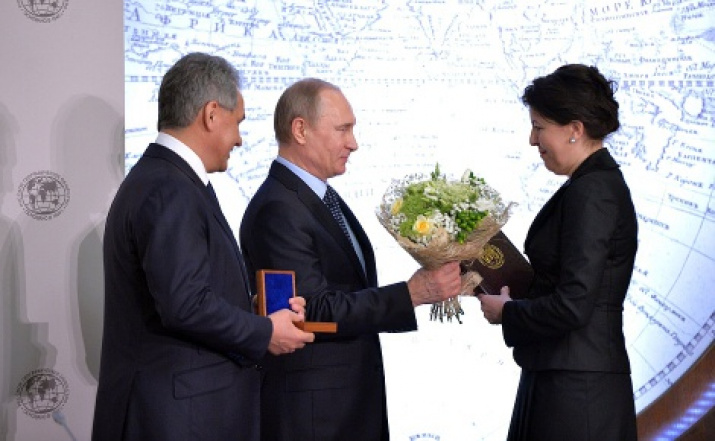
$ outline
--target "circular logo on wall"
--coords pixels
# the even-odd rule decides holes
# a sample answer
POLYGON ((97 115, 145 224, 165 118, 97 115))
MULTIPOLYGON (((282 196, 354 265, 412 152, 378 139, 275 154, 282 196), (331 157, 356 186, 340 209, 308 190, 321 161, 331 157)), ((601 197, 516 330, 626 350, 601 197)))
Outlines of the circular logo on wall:
POLYGON ((68 400, 70 391, 66 379, 58 372, 52 369, 42 368, 44 369, 33 370, 24 377, 18 386, 16 392, 16 397, 18 405, 22 409, 24 413, 33 418, 38 419, 50 418, 53 412, 58 411, 63 407, 68 400))
POLYGON ((33 173, 25 178, 18 189, 17 197, 20 204, 28 216, 38 220, 48 220, 60 215, 69 202, 70 197, 70 193, 68 185, 60 175, 49 171, 41 171, 33 173))
POLYGON ((58 19, 65 11, 68 5, 68 0, 17 0, 18 5, 27 17, 38 22, 47 23, 58 19))

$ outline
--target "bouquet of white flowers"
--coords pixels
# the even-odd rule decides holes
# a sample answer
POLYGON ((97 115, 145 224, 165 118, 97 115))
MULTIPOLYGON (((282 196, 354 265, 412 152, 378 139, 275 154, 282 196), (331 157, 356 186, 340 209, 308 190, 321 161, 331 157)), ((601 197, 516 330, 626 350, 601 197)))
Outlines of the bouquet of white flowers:
MULTIPOLYGON (((425 268, 432 269, 453 260, 472 262, 482 254, 484 245, 501 229, 508 219, 509 211, 514 204, 504 205, 499 194, 483 180, 467 169, 460 180, 449 180, 441 173, 438 164, 430 176, 410 175, 400 180, 393 180, 376 212, 379 221, 406 251, 425 268)), ((455 298, 432 305, 430 318, 443 320, 445 315, 449 321, 454 317, 461 323, 460 316, 463 312, 459 299, 455 298)), ((462 294, 471 294, 481 280, 481 276, 473 272, 462 274, 462 294)))

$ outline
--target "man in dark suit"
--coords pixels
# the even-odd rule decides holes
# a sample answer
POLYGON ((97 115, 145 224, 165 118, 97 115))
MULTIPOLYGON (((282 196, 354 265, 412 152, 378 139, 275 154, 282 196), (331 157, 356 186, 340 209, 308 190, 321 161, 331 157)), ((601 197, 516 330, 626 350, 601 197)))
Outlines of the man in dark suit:
POLYGON ((267 318, 252 314, 249 287, 240 251, 209 184, 208 173, 225 170, 231 149, 242 144, 238 125, 245 118, 243 99, 238 89, 238 73, 222 58, 194 52, 180 59, 164 76, 159 92, 158 142, 151 144, 120 186, 107 218, 104 240, 105 291, 106 295, 102 355, 92 438, 96 441, 129 440, 134 441, 259 439, 259 374, 255 364, 267 351, 273 354, 293 352, 315 337, 296 328, 292 322, 304 319, 304 299, 293 300, 292 310, 279 311, 267 318))
POLYGON ((240 240, 249 271, 274 269, 295 271, 297 293, 306 298, 306 320, 337 322, 337 334, 319 335, 315 343, 294 354, 277 358, 267 357, 261 394, 261 438, 266 441, 309 440, 385 440, 389 438, 382 355, 378 333, 416 330, 415 306, 444 300, 458 294, 460 289, 459 264, 453 261, 434 271, 418 270, 409 281, 378 287, 372 246, 354 214, 327 184, 328 179, 344 173, 349 155, 358 148, 353 132, 356 119, 348 102, 336 85, 315 79, 307 79, 295 83, 284 92, 277 105, 273 121, 280 150, 267 178, 247 207, 240 229, 240 240), (336 203, 331 210, 323 200, 324 196, 336 203))

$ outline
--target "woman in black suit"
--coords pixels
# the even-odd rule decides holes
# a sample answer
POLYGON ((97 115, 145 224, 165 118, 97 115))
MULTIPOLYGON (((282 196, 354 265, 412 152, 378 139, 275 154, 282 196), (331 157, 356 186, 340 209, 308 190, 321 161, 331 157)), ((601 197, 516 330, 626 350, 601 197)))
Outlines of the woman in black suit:
POLYGON ((533 221, 525 242, 525 251, 535 272, 526 300, 511 300, 506 286, 498 296, 479 295, 484 315, 492 323, 501 323, 506 344, 514 349, 514 357, 522 372, 507 440, 636 441, 636 421, 629 361, 623 334, 623 304, 631 278, 637 246, 637 222, 630 193, 617 163, 603 145, 604 138, 619 128, 618 109, 612 82, 603 77, 596 67, 565 65, 549 75, 535 79, 525 90, 522 100, 529 108, 532 126, 529 143, 537 148, 546 168, 552 172, 570 177, 544 206, 533 221))

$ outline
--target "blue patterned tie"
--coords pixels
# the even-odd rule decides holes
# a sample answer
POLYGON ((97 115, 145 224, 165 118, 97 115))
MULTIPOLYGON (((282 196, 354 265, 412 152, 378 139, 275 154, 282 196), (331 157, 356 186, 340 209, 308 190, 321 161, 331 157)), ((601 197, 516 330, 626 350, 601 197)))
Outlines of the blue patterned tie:
POLYGON ((337 192, 328 184, 326 192, 323 198, 324 202, 329 209, 333 217, 338 223, 350 243, 352 243, 352 241, 339 204, 339 198, 337 192))

